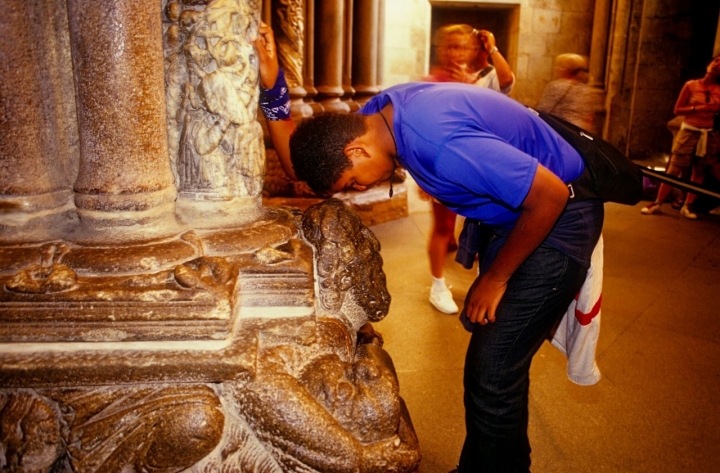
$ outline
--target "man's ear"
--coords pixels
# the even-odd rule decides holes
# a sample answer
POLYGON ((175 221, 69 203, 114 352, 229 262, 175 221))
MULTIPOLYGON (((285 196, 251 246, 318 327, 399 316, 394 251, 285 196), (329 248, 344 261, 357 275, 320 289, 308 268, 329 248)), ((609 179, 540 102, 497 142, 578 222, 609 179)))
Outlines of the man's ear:
POLYGON ((345 147, 343 151, 345 155, 348 159, 353 160, 360 158, 366 158, 370 156, 363 145, 357 138, 352 141, 345 147))

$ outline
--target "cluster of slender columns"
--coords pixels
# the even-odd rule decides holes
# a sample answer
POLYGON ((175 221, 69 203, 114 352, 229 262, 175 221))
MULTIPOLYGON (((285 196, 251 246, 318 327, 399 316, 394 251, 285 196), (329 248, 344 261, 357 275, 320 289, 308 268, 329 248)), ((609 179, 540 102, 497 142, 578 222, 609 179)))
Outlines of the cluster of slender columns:
MULTIPOLYGON (((0 45, 3 72, 0 90, 3 114, 0 127, 0 240, 18 241, 17 232, 39 227, 45 231, 26 238, 44 240, 63 236, 79 227, 93 232, 141 227, 172 228, 177 192, 168 158, 164 76, 163 69, 162 1, 107 0, 99 4, 86 0, 8 0, 0 26, 0 35, 13 39, 0 45)), ((307 116, 325 111, 351 112, 379 91, 383 0, 264 0, 262 18, 275 30, 281 64, 288 78, 295 115, 307 116)))
POLYGON ((382 14, 384 0, 265 0, 263 11, 263 20, 272 26, 277 39, 281 66, 286 72, 293 102, 293 115, 306 116, 323 112, 347 112, 356 110, 369 98, 379 92, 381 80, 382 14))
POLYGON ((0 204, 6 211, 0 227, 0 239, 13 240, 21 230, 40 227, 44 231, 22 238, 41 239, 60 237, 69 230, 63 224, 73 224, 72 214, 91 229, 127 227, 166 220, 173 212, 176 192, 169 167, 165 120, 163 61, 160 2, 135 2, 131 0, 106 0, 100 5, 87 0, 54 0, 47 2, 36 0, 7 0, 0 25, 0 36, 10 39, 0 46, 3 71, 0 92, 4 119, 0 123, 0 204))

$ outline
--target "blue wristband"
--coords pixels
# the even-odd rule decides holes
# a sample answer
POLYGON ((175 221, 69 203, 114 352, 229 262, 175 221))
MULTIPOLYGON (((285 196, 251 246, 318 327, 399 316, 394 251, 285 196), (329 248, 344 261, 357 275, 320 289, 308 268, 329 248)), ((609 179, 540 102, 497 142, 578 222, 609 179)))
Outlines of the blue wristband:
POLYGON ((260 92, 259 105, 265 116, 268 121, 276 121, 290 119, 291 113, 289 91, 283 70, 279 70, 275 84, 272 89, 265 89, 260 86, 260 92))

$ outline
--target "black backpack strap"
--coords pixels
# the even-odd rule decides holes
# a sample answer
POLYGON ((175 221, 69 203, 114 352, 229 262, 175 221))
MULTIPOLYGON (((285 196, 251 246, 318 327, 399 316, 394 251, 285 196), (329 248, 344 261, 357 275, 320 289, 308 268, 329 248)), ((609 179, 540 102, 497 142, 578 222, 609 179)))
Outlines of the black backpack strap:
POLYGON ((482 70, 478 73, 478 78, 480 78, 484 77, 490 73, 494 68, 492 65, 488 65, 487 67, 482 70))

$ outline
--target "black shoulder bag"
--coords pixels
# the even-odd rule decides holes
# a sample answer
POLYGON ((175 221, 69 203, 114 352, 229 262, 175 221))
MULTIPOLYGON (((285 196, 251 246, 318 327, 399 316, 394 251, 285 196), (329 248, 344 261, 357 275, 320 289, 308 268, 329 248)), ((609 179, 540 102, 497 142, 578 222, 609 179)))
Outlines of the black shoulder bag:
POLYGON ((583 159, 590 178, 590 183, 586 185, 578 184, 574 190, 577 195, 577 199, 597 198, 607 202, 612 202, 635 206, 643 197, 642 174, 640 167, 635 164, 614 146, 601 138, 597 137, 565 120, 550 114, 531 109, 563 138, 576 149, 583 159))

